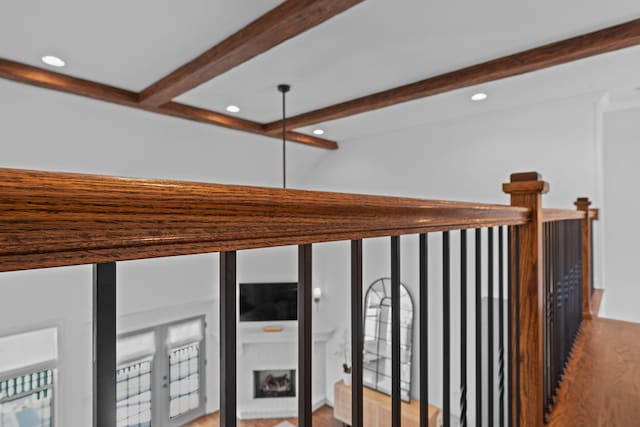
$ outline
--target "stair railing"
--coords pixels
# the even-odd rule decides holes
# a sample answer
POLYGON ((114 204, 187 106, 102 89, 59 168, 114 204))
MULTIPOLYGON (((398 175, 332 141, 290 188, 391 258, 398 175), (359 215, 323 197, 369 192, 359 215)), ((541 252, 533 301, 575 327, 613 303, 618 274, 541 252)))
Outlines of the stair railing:
POLYGON ((92 175, 0 169, 0 272, 94 263, 94 427, 113 427, 116 423, 115 371, 116 367, 116 265, 117 261, 212 252, 220 252, 220 423, 226 427, 236 427, 236 253, 243 249, 298 245, 298 300, 298 419, 301 426, 312 426, 311 371, 312 353, 312 263, 314 243, 351 240, 352 410, 352 426, 361 427, 367 415, 363 412, 363 314, 362 299, 363 239, 389 236, 389 247, 392 303, 391 336, 391 426, 399 427, 402 421, 400 330, 400 242, 403 235, 419 234, 419 383, 420 427, 429 426, 429 385, 440 380, 429 375, 429 350, 434 341, 429 332, 429 305, 436 285, 441 288, 442 344, 442 424, 451 426, 451 412, 457 412, 463 427, 473 418, 475 426, 542 426, 558 365, 549 370, 551 355, 558 351, 555 339, 558 312, 559 294, 570 293, 567 336, 574 337, 591 293, 591 264, 590 209, 580 198, 577 211, 543 210, 542 195, 549 187, 536 173, 514 174, 503 190, 511 196, 511 206, 169 181, 118 178, 92 175), (434 248, 439 249, 442 274, 436 278, 429 274, 434 248), (452 366, 452 336, 460 339, 460 366, 452 366), (452 319, 452 306, 460 307, 460 319, 452 319), (552 278, 570 276, 570 287, 552 278), (472 391, 467 371, 475 371, 472 391), (454 286, 460 288, 455 302, 451 297, 454 286), (461 401, 451 402, 456 390, 461 401))

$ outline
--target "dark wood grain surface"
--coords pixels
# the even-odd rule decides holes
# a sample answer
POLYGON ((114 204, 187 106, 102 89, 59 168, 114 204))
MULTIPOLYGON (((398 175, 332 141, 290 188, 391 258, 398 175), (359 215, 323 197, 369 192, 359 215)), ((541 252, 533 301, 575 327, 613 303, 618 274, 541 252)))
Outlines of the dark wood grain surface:
MULTIPOLYGON (((174 102, 171 102, 159 107, 145 106, 138 103, 138 93, 95 82, 66 75, 0 58, 0 78, 6 79, 47 89, 54 90, 151 112, 165 115, 233 129, 265 136, 275 136, 264 131, 262 124, 200 108, 174 102)), ((287 139, 291 141, 327 149, 334 149, 338 147, 336 142, 295 132, 287 132, 287 139)))
POLYGON ((186 254, 377 237, 431 231, 525 223, 529 217, 529 209, 494 205, 282 189, 123 178, 77 174, 0 169, 0 271, 90 263, 186 254))
POLYGON ((139 99, 142 104, 150 106, 159 106, 249 60, 345 11, 364 0, 287 0, 237 32, 194 59, 148 87, 140 93, 139 99))
MULTIPOLYGON (((632 21, 575 37, 552 43, 432 77, 413 83, 365 96, 298 115, 287 119, 288 126, 293 129, 350 116, 446 92, 527 73, 640 44, 640 18, 632 21)), ((278 121, 264 125, 268 132, 277 132, 281 125, 278 121)))

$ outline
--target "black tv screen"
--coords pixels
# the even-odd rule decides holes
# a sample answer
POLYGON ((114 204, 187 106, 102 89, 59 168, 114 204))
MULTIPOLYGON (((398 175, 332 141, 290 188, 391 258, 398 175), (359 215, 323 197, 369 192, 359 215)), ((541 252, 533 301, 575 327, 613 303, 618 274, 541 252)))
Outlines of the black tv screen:
POLYGON ((240 283, 239 295, 240 321, 286 321, 297 320, 297 283, 240 283))

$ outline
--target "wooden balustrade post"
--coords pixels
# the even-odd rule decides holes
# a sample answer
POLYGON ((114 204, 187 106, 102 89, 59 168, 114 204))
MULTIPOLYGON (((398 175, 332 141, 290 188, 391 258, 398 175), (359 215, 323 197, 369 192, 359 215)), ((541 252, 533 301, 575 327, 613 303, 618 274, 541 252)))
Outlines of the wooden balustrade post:
POLYGON ((582 303, 581 301, 583 318, 588 319, 592 319, 591 304, 591 270, 592 266, 591 257, 592 257, 591 250, 591 224, 590 209, 591 201, 586 197, 579 197, 575 203, 577 210, 585 212, 585 216, 582 223, 582 235, 581 239, 582 257, 582 303))
POLYGON ((513 284, 515 289, 514 294, 509 302, 509 309, 515 326, 509 341, 509 354, 512 359, 513 369, 512 388, 513 392, 510 412, 514 426, 525 427, 539 427, 543 425, 543 321, 543 263, 542 259, 543 247, 542 235, 543 229, 542 204, 542 195, 548 191, 549 187, 536 172, 512 174, 510 182, 503 185, 503 191, 511 195, 511 206, 530 208, 530 219, 528 223, 520 226, 516 233, 512 233, 511 245, 512 261, 511 271, 516 273, 513 284))

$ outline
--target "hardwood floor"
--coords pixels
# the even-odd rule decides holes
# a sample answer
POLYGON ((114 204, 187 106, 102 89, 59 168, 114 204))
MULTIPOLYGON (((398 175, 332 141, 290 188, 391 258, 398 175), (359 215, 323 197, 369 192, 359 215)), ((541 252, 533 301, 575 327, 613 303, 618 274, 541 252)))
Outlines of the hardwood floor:
POLYGON ((600 318, 585 322, 566 375, 559 391, 556 406, 550 418, 549 427, 630 427, 640 425, 640 324, 631 323, 600 318))
MULTIPOLYGON (((333 418, 333 409, 328 406, 324 406, 313 413, 313 427, 341 427, 343 424, 333 418)), ((238 423, 238 427, 272 427, 285 420, 285 419, 258 419, 260 420, 240 420, 238 423)), ((214 413, 201 418, 191 423, 186 425, 186 427, 219 427, 219 420, 218 413, 214 413)), ((297 426, 297 419, 287 419, 286 420, 297 426)))

